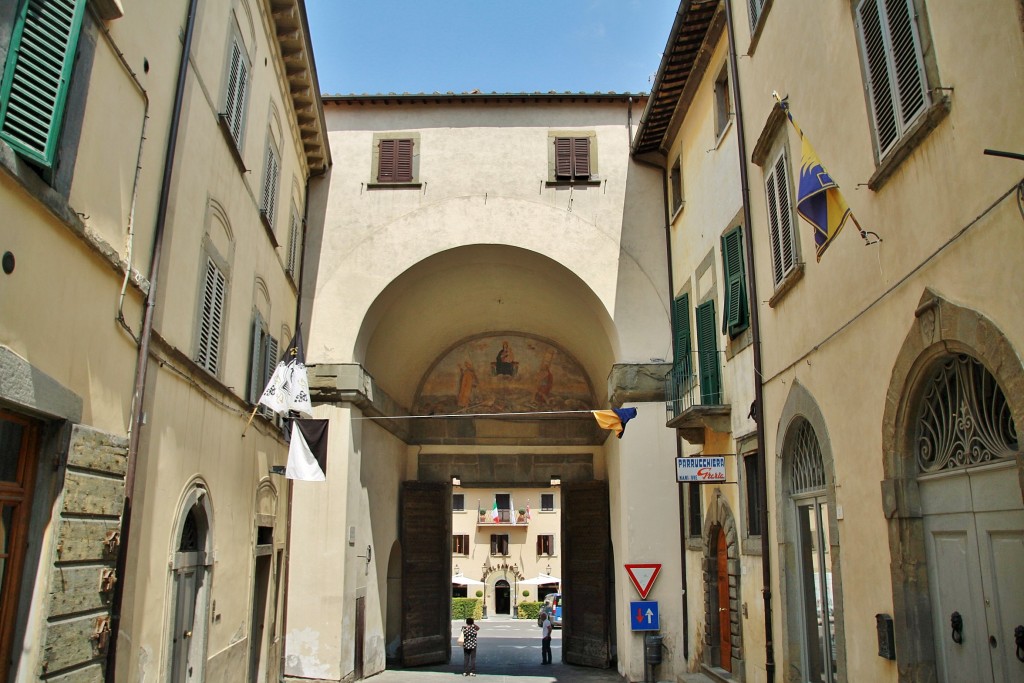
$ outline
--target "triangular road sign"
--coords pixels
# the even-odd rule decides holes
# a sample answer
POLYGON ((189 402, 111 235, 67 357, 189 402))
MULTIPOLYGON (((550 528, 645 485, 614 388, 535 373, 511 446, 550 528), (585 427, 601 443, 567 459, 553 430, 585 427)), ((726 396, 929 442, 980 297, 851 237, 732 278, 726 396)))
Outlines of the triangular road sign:
POLYGON ((653 585, 661 569, 662 564, 626 564, 625 567, 631 581, 643 600, 646 598, 653 585))

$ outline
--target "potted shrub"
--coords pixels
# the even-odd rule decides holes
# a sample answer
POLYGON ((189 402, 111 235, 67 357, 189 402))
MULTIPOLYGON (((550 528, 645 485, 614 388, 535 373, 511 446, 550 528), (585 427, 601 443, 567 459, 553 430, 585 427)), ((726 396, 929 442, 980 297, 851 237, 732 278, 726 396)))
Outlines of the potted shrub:
POLYGON ((524 590, 522 591, 522 595, 524 598, 528 598, 530 594, 530 591, 528 590, 524 590))
POLYGON ((518 515, 517 520, 517 522, 521 522, 520 523, 525 521, 525 508, 519 508, 517 511, 518 515))
POLYGON ((481 507, 478 511, 480 521, 485 521, 486 517, 486 510, 482 508, 481 507))

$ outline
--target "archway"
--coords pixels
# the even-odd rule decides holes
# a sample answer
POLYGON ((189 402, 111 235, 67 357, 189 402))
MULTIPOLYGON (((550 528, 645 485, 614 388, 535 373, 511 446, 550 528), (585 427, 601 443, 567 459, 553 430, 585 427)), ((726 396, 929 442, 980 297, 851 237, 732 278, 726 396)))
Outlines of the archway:
POLYGON ((495 582, 494 590, 495 610, 495 614, 507 615, 511 613, 511 588, 509 582, 503 579, 500 579, 495 582))
MULTIPOLYGON (((903 680, 953 680, 965 669, 972 680, 1000 680, 1007 665, 1020 666, 1013 658, 1012 626, 1003 623, 1002 611, 1009 608, 1019 612, 1022 606, 990 589, 990 603, 1003 602, 979 608, 971 590, 956 590, 958 606, 948 603, 939 593, 951 577, 945 556, 948 549, 979 558, 978 535, 989 536, 979 503, 1013 499, 1012 510, 991 509, 1009 522, 997 535, 1019 548, 1024 516, 1021 504, 1024 475, 1016 426, 1024 423, 1024 371, 1017 351, 998 327, 981 313, 952 304, 931 290, 925 290, 893 369, 882 423, 885 478, 882 483, 884 511, 889 527, 897 663, 903 680), (977 484, 992 489, 962 509, 940 508, 936 502, 950 503, 959 497, 950 488, 970 492, 977 484), (941 416, 946 425, 937 430, 929 415, 941 416), (928 436, 929 424, 939 442, 928 436)), ((971 575, 989 573, 989 587, 1003 579, 998 566, 958 562, 971 575)), ((1024 559, 1009 560, 1015 576, 1024 559)), ((987 552, 989 558, 999 560, 1001 552, 987 552)))
POLYGON ((708 506, 703 535, 703 552, 707 568, 704 586, 705 620, 704 628, 705 664, 730 672, 742 670, 742 646, 741 615, 737 605, 740 592, 740 578, 738 532, 733 514, 726 501, 718 491, 708 506))
POLYGON ((212 511, 207 490, 203 484, 195 484, 185 496, 174 531, 171 576, 172 602, 175 610, 171 616, 169 662, 171 683, 191 683, 203 680, 206 659, 207 617, 209 606, 209 568, 212 564, 212 511))

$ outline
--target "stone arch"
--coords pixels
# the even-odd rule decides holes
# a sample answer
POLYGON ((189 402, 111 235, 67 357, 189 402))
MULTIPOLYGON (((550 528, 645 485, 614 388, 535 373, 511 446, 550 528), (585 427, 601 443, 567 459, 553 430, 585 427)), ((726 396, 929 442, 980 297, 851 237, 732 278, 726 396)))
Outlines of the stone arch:
MULTIPOLYGON (((795 507, 790 502, 793 459, 787 455, 799 421, 804 419, 813 430, 820 450, 825 479, 825 494, 829 510, 828 528, 829 532, 836 640, 837 675, 841 681, 846 677, 846 660, 841 547, 836 509, 834 454, 824 416, 810 391, 797 380, 792 385, 780 416, 776 437, 775 470, 775 516, 779 567, 784 568, 798 567, 797 522, 795 507)), ((778 609, 785 629, 784 636, 779 638, 782 646, 782 661, 787 662, 788 670, 783 680, 801 675, 803 641, 798 618, 801 608, 799 578, 794 574, 780 570, 778 579, 779 591, 778 609)))
POLYGON ((730 622, 731 644, 731 672, 743 672, 742 623, 739 607, 741 592, 741 575, 739 534, 733 513, 720 489, 716 489, 705 516, 702 543, 704 562, 703 574, 704 594, 704 655, 706 664, 711 665, 714 660, 714 654, 720 647, 715 645, 715 636, 718 632, 719 612, 715 609, 717 585, 717 534, 724 534, 726 539, 729 591, 728 617, 730 622))
MULTIPOLYGON (((888 529, 897 663, 901 681, 931 681, 936 679, 936 656, 921 497, 916 478, 918 470, 912 445, 915 408, 921 399, 929 373, 939 359, 954 354, 963 353, 980 361, 996 380, 1005 395, 1015 425, 1024 424, 1024 366, 1013 344, 997 326, 980 312, 950 302, 930 288, 926 288, 914 313, 915 317, 894 364, 886 397, 882 425, 883 460, 882 503, 888 529)), ((1017 452, 1018 482, 1024 496, 1024 456, 1017 452)))

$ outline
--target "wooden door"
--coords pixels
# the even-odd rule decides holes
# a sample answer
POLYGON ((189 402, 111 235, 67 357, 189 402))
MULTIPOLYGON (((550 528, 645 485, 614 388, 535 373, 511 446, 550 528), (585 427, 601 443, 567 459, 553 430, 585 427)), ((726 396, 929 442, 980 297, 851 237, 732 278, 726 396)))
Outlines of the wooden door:
POLYGON ((563 557, 562 591, 564 604, 562 642, 563 660, 567 663, 608 669, 611 661, 611 585, 612 559, 608 494, 607 482, 594 482, 563 485, 562 541, 563 557))
POLYGON ((716 547, 718 623, 719 624, 718 633, 720 648, 720 667, 731 672, 731 616, 730 612, 727 545, 726 536, 722 528, 718 527, 716 547))
POLYGON ((172 634, 172 683, 189 683, 198 680, 194 651, 195 651, 193 634, 194 628, 201 567, 193 565, 180 567, 175 573, 176 589, 176 610, 174 630, 172 634))
POLYGON ((400 510, 400 537, 402 552, 402 663, 406 666, 446 663, 450 660, 451 525, 451 493, 449 483, 404 482, 401 489, 400 510))
POLYGON ((255 557, 253 598, 251 616, 249 649, 250 653, 249 672, 249 683, 262 683, 267 680, 267 663, 264 657, 264 638, 267 615, 267 598, 269 590, 271 563, 271 554, 266 554, 255 557))

